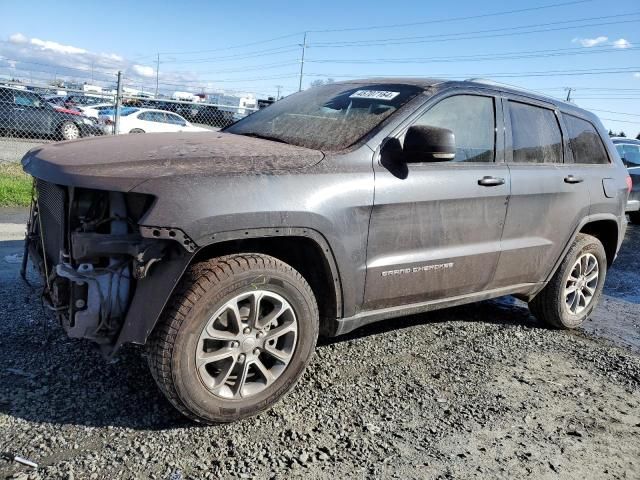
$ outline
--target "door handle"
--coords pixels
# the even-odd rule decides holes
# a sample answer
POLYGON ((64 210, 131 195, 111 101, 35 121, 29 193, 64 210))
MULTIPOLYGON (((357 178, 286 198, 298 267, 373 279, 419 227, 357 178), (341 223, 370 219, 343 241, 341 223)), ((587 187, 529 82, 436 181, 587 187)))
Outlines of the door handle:
POLYGON ((580 183, 584 181, 584 179, 579 177, 575 177, 574 175, 568 175, 568 176, 564 178, 564 182, 570 184, 575 184, 580 183))
POLYGON ((484 176, 484 177, 478 180, 478 185, 491 187, 489 186, 496 186, 503 185, 505 182, 504 178, 501 178, 489 176, 484 176))

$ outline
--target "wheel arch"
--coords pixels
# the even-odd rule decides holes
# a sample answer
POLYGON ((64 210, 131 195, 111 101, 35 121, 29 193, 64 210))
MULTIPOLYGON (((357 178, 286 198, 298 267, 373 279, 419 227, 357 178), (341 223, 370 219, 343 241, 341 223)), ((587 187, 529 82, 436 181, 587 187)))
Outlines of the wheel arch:
POLYGON ((590 235, 598 239, 602 244, 605 250, 607 257, 607 263, 609 268, 615 259, 618 247, 618 239, 619 231, 618 224, 615 220, 607 219, 603 219, 601 220, 595 220, 583 225, 578 233, 582 233, 590 235))
POLYGON ((272 256, 292 266, 306 279, 318 300, 321 334, 328 336, 334 335, 338 325, 336 320, 342 316, 342 290, 340 277, 334 255, 328 243, 319 232, 307 228, 275 227, 225 232, 212 235, 210 243, 202 246, 192 254, 177 252, 169 259, 154 266, 147 278, 139 282, 115 344, 103 352, 110 358, 126 343, 145 344, 156 325, 175 289, 189 266, 198 261, 219 256, 237 253, 260 253, 272 256))
POLYGON ((621 242, 619 218, 612 214, 597 214, 585 217, 574 230, 565 247, 548 274, 544 282, 540 283, 535 290, 526 295, 522 295, 521 298, 528 301, 534 298, 549 282, 559 267, 562 261, 579 233, 583 233, 591 235, 597 238, 602 242, 607 258, 608 268, 614 261, 621 242))

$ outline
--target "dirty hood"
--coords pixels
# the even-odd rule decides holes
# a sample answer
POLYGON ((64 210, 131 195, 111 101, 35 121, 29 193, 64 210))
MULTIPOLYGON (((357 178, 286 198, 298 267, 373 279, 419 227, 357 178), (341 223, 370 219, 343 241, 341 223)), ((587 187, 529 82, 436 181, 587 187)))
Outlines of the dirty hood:
POLYGON ((218 132, 204 133, 192 133, 132 134, 93 138, 50 144, 30 150, 22 160, 24 170, 33 176, 57 184, 109 190, 129 191, 144 181, 158 177, 196 175, 247 175, 293 171, 318 163, 324 155, 319 151, 267 140, 218 132))

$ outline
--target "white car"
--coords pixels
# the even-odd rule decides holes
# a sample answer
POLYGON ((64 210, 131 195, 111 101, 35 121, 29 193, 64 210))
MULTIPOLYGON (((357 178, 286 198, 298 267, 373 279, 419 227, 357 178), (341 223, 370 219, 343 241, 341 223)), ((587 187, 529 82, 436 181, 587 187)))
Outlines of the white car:
MULTIPOLYGON (((127 107, 123 107, 120 117, 118 131, 117 133, 144 133, 167 132, 207 132, 211 130, 205 128, 194 126, 178 114, 162 110, 150 109, 142 109, 127 107)), ((105 133, 113 133, 114 115, 113 110, 108 110, 99 115, 100 122, 104 125, 105 133)))
POLYGON ((104 111, 110 110, 114 108, 114 103, 101 103, 99 104, 84 106, 76 106, 75 108, 80 111, 84 115, 92 119, 98 120, 100 115, 104 111))

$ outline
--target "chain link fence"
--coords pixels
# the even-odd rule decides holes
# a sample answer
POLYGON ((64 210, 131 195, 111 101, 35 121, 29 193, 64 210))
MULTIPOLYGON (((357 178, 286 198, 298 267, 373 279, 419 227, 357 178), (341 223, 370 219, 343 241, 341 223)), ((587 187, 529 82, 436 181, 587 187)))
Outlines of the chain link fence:
POLYGON ((51 85, 0 80, 0 162, 19 161, 29 149, 44 143, 103 135, 190 131, 214 131, 225 127, 267 105, 274 100, 257 100, 253 95, 227 95, 223 93, 200 93, 178 92, 156 96, 125 86, 125 82, 118 78, 113 89, 82 85, 51 85))

